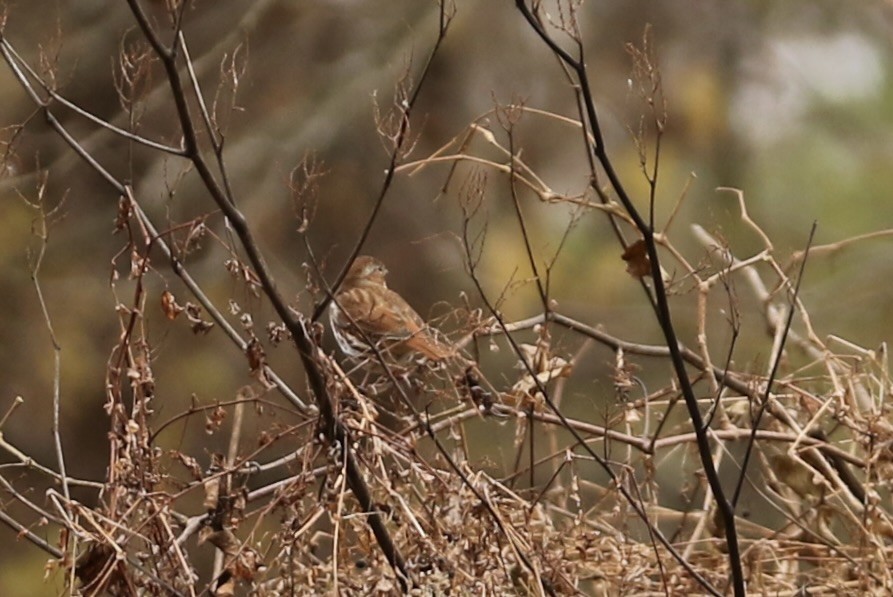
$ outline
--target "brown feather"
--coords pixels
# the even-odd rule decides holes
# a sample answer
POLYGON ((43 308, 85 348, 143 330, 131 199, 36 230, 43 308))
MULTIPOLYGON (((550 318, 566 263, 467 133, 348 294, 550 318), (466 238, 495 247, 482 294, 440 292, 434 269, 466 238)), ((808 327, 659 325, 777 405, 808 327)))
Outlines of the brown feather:
POLYGON ((380 349, 398 358, 414 351, 431 360, 440 360, 455 354, 451 348, 439 342, 416 311, 398 294, 388 288, 385 282, 386 268, 374 258, 362 256, 355 260, 335 298, 336 303, 331 314, 332 326, 342 334, 339 343, 345 352, 349 352, 342 342, 349 343, 353 352, 363 352, 357 343, 367 344, 370 340, 380 349))

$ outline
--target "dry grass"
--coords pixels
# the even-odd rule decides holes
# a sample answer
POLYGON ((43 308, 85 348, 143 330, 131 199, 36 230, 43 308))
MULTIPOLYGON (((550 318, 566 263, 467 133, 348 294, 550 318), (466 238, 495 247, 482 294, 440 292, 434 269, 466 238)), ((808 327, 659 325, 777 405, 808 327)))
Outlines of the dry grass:
MULTIPOLYGON (((171 52, 135 2, 130 2, 147 46, 122 47, 119 94, 135 131, 147 73, 169 77, 170 97, 183 130, 183 147, 167 146, 96 120, 70 105, 2 39, 4 57, 60 139, 101 174, 106 171, 54 116, 62 107, 115 134, 115 138, 181 159, 203 184, 215 213, 162 226, 146 213, 133 188, 109 174, 107 181, 120 195, 115 229, 126 241, 111 265, 120 335, 105 368, 109 458, 106 478, 85 481, 68 474, 58 415, 64 407, 57 356, 54 409, 55 465, 39 464, 0 434, 0 448, 9 460, 0 479, 15 514, 0 510, 3 522, 51 556, 49 571, 64 576, 68 594, 246 594, 659 595, 732 593, 738 569, 750 594, 888 594, 892 591, 890 487, 893 433, 888 404, 891 386, 886 346, 871 350, 836 337, 822 338, 798 294, 804 264, 889 231, 804 250, 784 258, 748 211, 744 194, 736 190, 740 226, 761 240, 757 251, 742 255, 694 221, 680 233, 682 192, 661 226, 649 227, 614 177, 584 84, 577 85, 582 115, 575 119, 516 103, 497 106, 435 152, 410 161, 412 108, 429 69, 399 82, 393 105, 377 116, 391 163, 376 206, 352 254, 358 254, 394 178, 448 165, 442 196, 457 202, 465 217, 457 237, 469 282, 478 292, 444 317, 465 356, 444 364, 348 363, 322 349, 322 315, 342 276, 325 276, 305 231, 312 228, 322 167, 310 158, 291 173, 298 232, 306 243, 307 290, 297 303, 283 300, 228 185, 218 118, 230 92, 234 98, 242 66, 232 59, 221 71, 234 87, 208 107, 190 91, 197 82, 182 39, 171 52), (565 268, 566 240, 580 218, 601 218, 618 239, 617 278, 641 284, 643 302, 665 333, 665 343, 640 344, 638 330, 570 316, 551 300, 550 280, 565 268), (236 346, 251 369, 251 380, 228 401, 193 404, 175 414, 155 412, 163 386, 155 375, 154 330, 176 325, 206 338, 209 352, 236 346), (523 158, 514 131, 521 119, 540 119, 587 139, 591 185, 575 194, 552 189, 523 158), (497 184, 510 198, 527 261, 509 283, 492 292, 479 267, 488 252, 486 202, 497 184), (215 275, 230 275, 237 290, 223 302, 210 297, 187 259, 200 243, 215 244, 231 257, 215 275), (569 226, 545 254, 529 237, 525 200, 574 213, 569 226), (541 308, 523 320, 508 321, 502 310, 521 291, 535 292, 541 308), (28 470, 52 486, 44 503, 33 501, 28 481, 7 473, 28 470), (275 361, 301 362, 305 385, 288 384, 275 361), (688 334, 675 334, 680 304, 693 313, 688 334), (202 426, 209 441, 170 441, 169 433, 193 433, 202 426), (268 322, 254 321, 258 301, 277 312, 268 322), (609 368, 593 366, 592 351, 612 355, 609 368), (151 277, 165 279, 165 293, 152 291, 151 277), (165 321, 145 316, 161 302, 165 321), (763 354, 759 372, 751 353, 763 354)), ((654 209, 666 105, 647 34, 641 46, 629 48, 646 113, 633 135, 654 209)), ((41 303, 43 257, 55 216, 40 186, 33 209, 38 247, 30 272, 41 303)), ((563 3, 554 22, 533 11, 544 40, 557 33, 579 40, 575 3, 563 3)), ((444 6, 431 60, 447 33, 452 7, 444 6)), ((573 83, 587 80, 571 59, 563 71, 573 83)), ((0 421, 0 428, 15 420, 16 402, 0 421)), ((45 307, 42 323, 53 333, 53 318, 45 307)), ((171 28, 184 13, 172 2, 171 28)))

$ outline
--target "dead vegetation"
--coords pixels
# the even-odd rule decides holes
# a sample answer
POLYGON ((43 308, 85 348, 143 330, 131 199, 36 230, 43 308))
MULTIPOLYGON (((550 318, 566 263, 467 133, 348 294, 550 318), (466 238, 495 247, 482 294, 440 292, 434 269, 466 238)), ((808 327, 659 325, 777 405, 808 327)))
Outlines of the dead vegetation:
MULTIPOLYGON (((115 239, 125 239, 111 263, 111 288, 120 332, 105 371, 109 456, 106 478, 78 479, 65 471, 75 454, 63 445, 58 414, 68 408, 56 350, 52 441, 56 463, 39 463, 1 435, 3 502, 17 506, 0 514, 16 536, 49 554, 48 572, 63 577, 67 594, 887 594, 891 591, 891 430, 887 346, 872 350, 836 337, 822 337, 798 295, 811 261, 871 236, 817 247, 805 234, 802 251, 784 256, 748 212, 744 191, 718 190, 738 202, 739 225, 760 240, 759 250, 743 253, 698 223, 676 217, 688 193, 682 191, 667 218, 654 215, 667 110, 649 34, 629 50, 644 117, 631 129, 650 196, 631 198, 616 171, 601 129, 583 56, 576 2, 559 2, 549 18, 538 2, 516 5, 577 92, 580 112, 574 119, 515 102, 498 105, 425 158, 409 157, 414 143, 414 109, 456 8, 442 2, 437 36, 421 66, 411 66, 376 121, 390 157, 376 202, 350 256, 339 269, 319 257, 306 231, 313 228, 320 178, 331 174, 311 157, 291 172, 292 209, 305 247, 306 292, 295 302, 282 293, 232 189, 225 160, 225 126, 245 67, 235 49, 220 66, 222 86, 212 94, 201 90, 187 45, 190 2, 169 2, 165 12, 129 0, 137 31, 120 48, 117 91, 124 117, 121 123, 102 120, 67 100, 49 74, 52 64, 29 65, 5 34, 0 38, 0 52, 59 141, 104 179, 117 201, 115 239), (372 362, 357 364, 322 349, 325 312, 350 263, 362 250, 395 178, 446 166, 441 196, 460 203, 463 225, 455 233, 469 283, 477 291, 452 307, 439 323, 464 350, 464 358, 439 367, 416 364, 394 367, 379 355, 372 362), (581 218, 604 218, 617 241, 616 277, 632 276, 640 286, 663 341, 644 344, 636 330, 565 313, 550 294, 551 279, 562 272, 566 238, 581 218), (181 405, 181 411, 156 411, 159 394, 152 326, 183 326, 206 340, 206 350, 229 350, 226 340, 244 356, 251 379, 229 400, 181 405), (169 155, 176 182, 188 177, 200 180, 206 205, 202 216, 176 221, 153 218, 129 182, 113 174, 70 131, 59 116, 78 117, 126 149, 129 145, 169 155), (524 157, 514 130, 525 119, 542 119, 583 140, 590 184, 578 194, 551 188, 524 157), (527 261, 495 292, 480 264, 488 250, 488 197, 498 189, 509 197, 527 261), (525 201, 571 211, 572 218, 548 252, 530 238, 525 201), (191 254, 212 243, 230 255, 216 276, 229 275, 236 289, 225 302, 206 291, 208 273, 194 274, 191 254), (171 102, 180 128, 175 142, 141 128, 146 100, 171 102), (518 291, 534 291, 540 308, 528 317, 510 321, 503 308, 518 291), (172 429, 226 440, 190 451, 167 434, 172 429), (762 371, 738 343, 748 326, 763 350, 762 371), (19 472, 30 471, 52 485, 44 500, 34 496, 19 472), (303 369, 296 385, 273 363, 272 353, 303 369), (692 328, 680 334, 675 308, 684 303, 694 313, 692 328), (587 364, 596 352, 610 355, 608 374, 587 364), (167 89, 164 101, 148 82, 163 79, 167 89), (258 303, 275 314, 257 321, 258 303), (581 404, 581 392, 600 394, 581 404), (146 316, 161 309, 166 321, 146 316)), ((30 267, 38 301, 45 250, 60 202, 23 190, 33 211, 38 242, 30 267)), ((6 158, 11 159, 27 126, 8 130, 6 158)), ((17 400, 4 412, 0 428, 15 424, 17 400)), ((44 324, 53 333, 52 309, 43 308, 44 324)))

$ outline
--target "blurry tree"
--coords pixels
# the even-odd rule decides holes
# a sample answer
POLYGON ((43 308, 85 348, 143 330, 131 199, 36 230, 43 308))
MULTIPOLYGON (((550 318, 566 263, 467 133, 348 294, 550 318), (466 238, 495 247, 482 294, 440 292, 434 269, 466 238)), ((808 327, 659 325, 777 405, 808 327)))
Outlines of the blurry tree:
POLYGON ((150 1, 2 4, 0 91, 3 167, 0 185, 0 492, 0 516, 16 539, 0 546, 0 594, 199 593, 210 587, 267 594, 336 590, 394 592, 411 585, 464 593, 724 592, 732 580, 766 591, 889 591, 889 385, 885 339, 893 332, 890 245, 890 4, 780 3, 426 2, 150 1), (361 365, 342 359, 321 323, 347 264, 362 251, 388 264, 391 284, 464 355, 439 366, 383 362, 361 365), (819 224, 809 257, 804 252, 814 220, 819 224))

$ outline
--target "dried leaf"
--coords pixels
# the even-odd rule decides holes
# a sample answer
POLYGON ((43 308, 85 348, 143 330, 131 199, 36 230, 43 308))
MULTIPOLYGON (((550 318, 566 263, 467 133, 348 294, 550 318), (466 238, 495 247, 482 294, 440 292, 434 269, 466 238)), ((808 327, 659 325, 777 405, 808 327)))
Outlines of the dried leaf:
POLYGON ((185 309, 189 322, 190 322, 193 333, 198 334, 204 334, 214 326, 214 322, 203 320, 201 317, 201 307, 190 302, 187 302, 185 309))
POLYGON ((640 278, 647 276, 651 273, 651 266, 647 251, 646 245, 644 240, 641 239, 628 246, 622 255, 622 259, 627 263, 626 271, 633 277, 640 278))
POLYGON ((176 301, 175 295, 166 289, 162 294, 161 299, 161 307, 167 319, 172 320, 176 319, 180 313, 185 310, 176 301))

